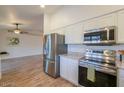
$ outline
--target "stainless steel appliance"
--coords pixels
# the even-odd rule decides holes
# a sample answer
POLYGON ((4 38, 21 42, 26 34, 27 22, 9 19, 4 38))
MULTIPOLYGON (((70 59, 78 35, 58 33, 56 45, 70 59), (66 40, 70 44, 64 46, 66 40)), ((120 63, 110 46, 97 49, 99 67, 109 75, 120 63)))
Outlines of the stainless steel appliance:
POLYGON ((54 34, 45 35, 44 38, 44 44, 43 59, 43 64, 44 72, 51 76, 56 78, 57 76, 58 78, 60 70, 59 66, 60 68, 59 64, 60 66, 59 59, 59 55, 62 54, 66 54, 67 52, 67 45, 65 45, 65 37, 62 35, 58 35, 60 34, 52 33, 54 34))
POLYGON ((117 77, 116 74, 117 74, 116 70, 117 70, 115 65, 115 61, 116 53, 114 50, 87 50, 86 52, 86 56, 80 60, 79 65, 79 84, 83 86, 94 87, 115 87, 117 84, 116 79, 117 81, 117 77), (92 81, 87 78, 88 73, 88 69, 91 67, 93 67, 94 73, 95 73, 94 78, 96 80, 92 81))
POLYGON ((116 42, 115 35, 116 27, 114 26, 108 26, 110 27, 105 27, 101 28, 88 30, 84 32, 84 42, 83 43, 87 45, 100 45, 100 44, 104 45, 108 44, 107 45, 115 44, 116 42))

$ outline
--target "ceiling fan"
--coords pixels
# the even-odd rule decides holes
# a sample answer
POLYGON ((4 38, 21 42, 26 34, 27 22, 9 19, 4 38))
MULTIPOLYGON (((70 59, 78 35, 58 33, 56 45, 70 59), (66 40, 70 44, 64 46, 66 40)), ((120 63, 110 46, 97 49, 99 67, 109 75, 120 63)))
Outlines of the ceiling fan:
POLYGON ((14 26, 15 24, 15 29, 11 30, 8 30, 8 32, 12 32, 16 34, 24 34, 37 36, 41 36, 41 34, 37 34, 28 32, 26 31, 21 31, 23 30, 19 29, 19 25, 23 25, 20 23, 13 23, 14 26))

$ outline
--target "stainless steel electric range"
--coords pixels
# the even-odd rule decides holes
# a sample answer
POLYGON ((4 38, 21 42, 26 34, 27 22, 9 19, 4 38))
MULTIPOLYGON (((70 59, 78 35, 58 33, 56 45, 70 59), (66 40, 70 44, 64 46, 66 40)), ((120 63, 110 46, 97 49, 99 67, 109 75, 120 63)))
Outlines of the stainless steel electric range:
POLYGON ((117 75, 116 75, 117 73, 115 64, 116 52, 113 50, 91 50, 87 49, 85 55, 86 56, 82 58, 79 63, 79 84, 83 86, 90 87, 115 87, 117 84, 117 75), (95 80, 90 80, 88 77, 89 74, 91 79, 93 78, 95 80), (89 73, 88 71, 90 71, 90 75, 89 73), (95 76, 92 76, 93 75, 95 76))

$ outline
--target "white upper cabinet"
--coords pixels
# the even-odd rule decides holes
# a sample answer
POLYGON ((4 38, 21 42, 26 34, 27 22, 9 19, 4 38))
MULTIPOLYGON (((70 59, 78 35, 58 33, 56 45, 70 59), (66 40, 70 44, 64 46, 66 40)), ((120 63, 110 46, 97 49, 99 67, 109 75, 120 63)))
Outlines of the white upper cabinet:
POLYGON ((116 26, 117 25, 116 14, 117 13, 112 13, 114 14, 111 14, 103 16, 96 18, 94 18, 90 20, 85 21, 84 24, 84 30, 94 29, 108 26, 116 26))
POLYGON ((83 23, 80 23, 76 24, 66 27, 64 32, 65 34, 65 43, 68 44, 82 44, 83 42, 83 23))
POLYGON ((57 33, 63 35, 64 35, 64 28, 60 28, 62 29, 59 29, 51 31, 51 33, 57 33))
POLYGON ((124 34, 124 10, 120 11, 106 15, 99 17, 93 18, 86 21, 84 21, 80 23, 75 24, 68 26, 52 31, 49 32, 53 33, 57 33, 65 35, 65 43, 68 44, 83 44, 83 35, 84 31, 92 29, 95 29, 108 26, 116 26, 117 30, 116 28, 116 35, 115 33, 116 38, 116 42, 119 43, 124 43, 124 36, 123 38, 124 34))
POLYGON ((120 43, 124 43, 124 10, 119 12, 118 13, 118 26, 117 33, 118 31, 117 36, 117 42, 120 43))

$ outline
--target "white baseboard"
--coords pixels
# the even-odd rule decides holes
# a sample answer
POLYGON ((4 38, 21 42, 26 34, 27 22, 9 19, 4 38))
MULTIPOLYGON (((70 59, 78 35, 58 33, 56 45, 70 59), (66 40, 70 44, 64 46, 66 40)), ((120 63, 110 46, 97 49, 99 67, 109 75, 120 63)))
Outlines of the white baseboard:
POLYGON ((37 54, 27 55, 22 56, 12 57, 6 56, 1 58, 1 60, 5 60, 12 59, 20 58, 32 56, 43 55, 42 52, 41 54, 37 54))

